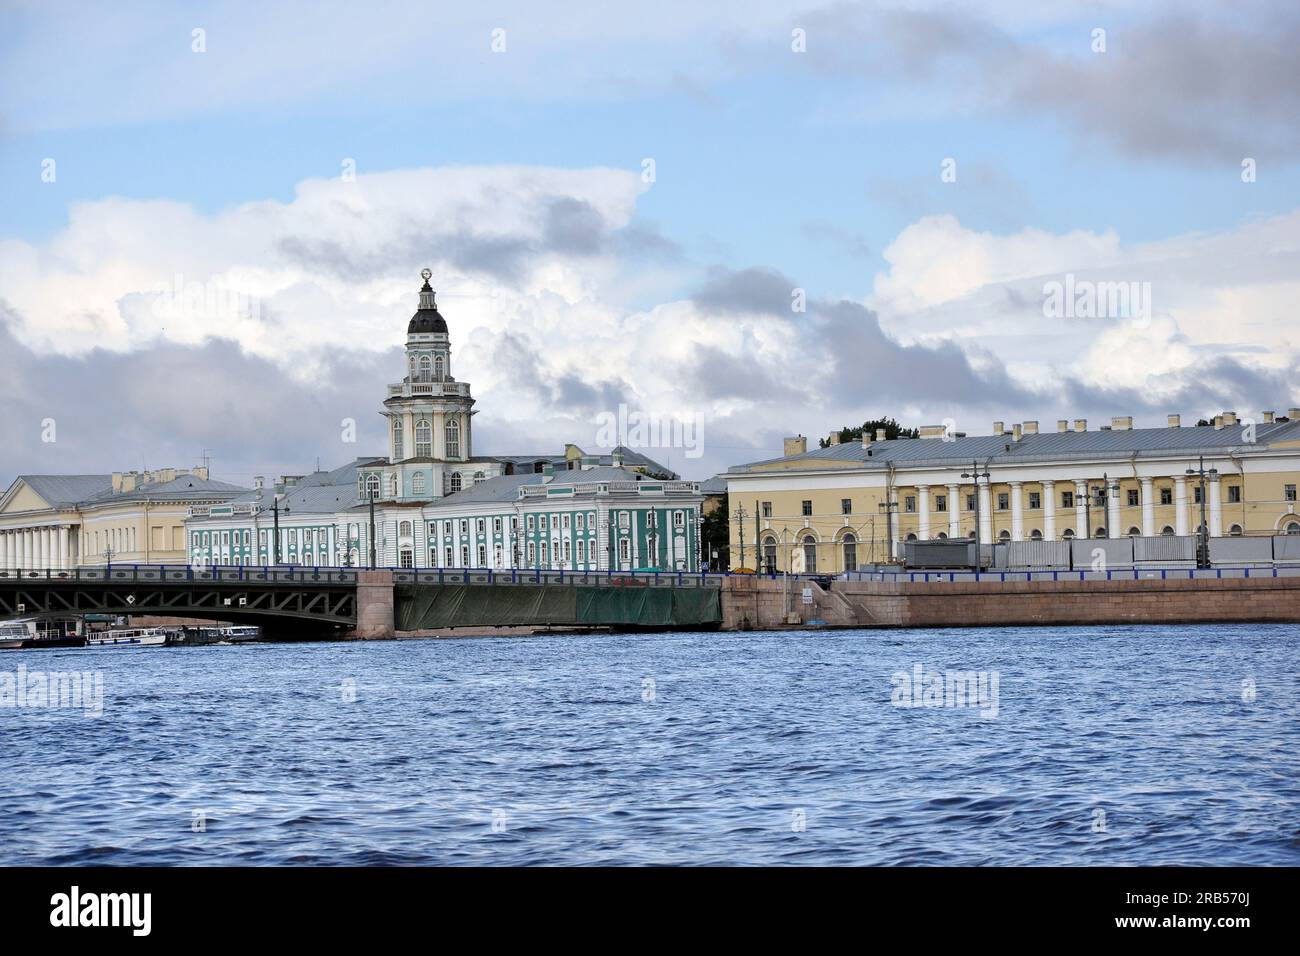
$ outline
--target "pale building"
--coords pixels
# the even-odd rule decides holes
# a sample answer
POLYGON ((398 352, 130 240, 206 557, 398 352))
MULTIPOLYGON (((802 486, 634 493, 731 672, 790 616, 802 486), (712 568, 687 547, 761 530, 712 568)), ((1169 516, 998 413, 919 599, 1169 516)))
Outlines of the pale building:
POLYGON ((922 428, 920 438, 885 440, 882 432, 855 442, 808 450, 805 437, 786 439, 783 456, 733 467, 726 474, 729 499, 732 567, 788 566, 797 571, 836 573, 900 555, 902 542, 976 536, 983 542, 1136 536, 1187 536, 1202 528, 1202 479, 1205 491, 1204 521, 1209 536, 1300 534, 1296 487, 1300 482, 1300 408, 1282 417, 1266 411, 1256 423, 1226 411, 1208 425, 1183 427, 1178 415, 1170 415, 1163 427, 1134 428, 1131 416, 1116 417, 1099 429, 1088 430, 1086 419, 1059 420, 1053 431, 1040 431, 1037 422, 993 423, 992 435, 969 436, 937 426, 922 428))
POLYGON ((184 523, 190 508, 229 500, 246 491, 238 486, 209 479, 206 467, 189 471, 167 468, 154 471, 113 473, 100 475, 19 475, 0 499, 0 569, 67 569, 108 564, 160 564, 187 562, 184 523))

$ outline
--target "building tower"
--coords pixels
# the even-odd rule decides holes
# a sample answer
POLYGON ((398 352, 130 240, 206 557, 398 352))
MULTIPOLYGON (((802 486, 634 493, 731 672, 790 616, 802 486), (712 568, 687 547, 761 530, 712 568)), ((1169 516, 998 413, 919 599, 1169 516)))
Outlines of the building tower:
MULTIPOLYGON (((361 480, 377 487, 380 501, 427 502, 453 492, 475 479, 489 476, 483 468, 473 468, 472 421, 474 400, 468 383, 458 382, 452 374, 448 325, 437 308, 428 268, 421 272, 424 282, 419 294, 419 307, 408 324, 406 342, 406 373, 402 381, 389 385, 382 413, 386 419, 389 444, 388 464, 381 473, 371 470, 361 480)), ((487 472, 500 472, 487 466, 487 472)))

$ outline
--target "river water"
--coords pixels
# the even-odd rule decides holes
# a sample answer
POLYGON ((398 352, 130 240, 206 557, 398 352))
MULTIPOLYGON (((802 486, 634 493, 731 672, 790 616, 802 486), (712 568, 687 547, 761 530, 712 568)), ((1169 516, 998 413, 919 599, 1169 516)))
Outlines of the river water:
POLYGON ((179 648, 0 651, 0 862, 4 864, 1192 864, 1300 864, 1300 667, 1300 628, 1293 626, 1197 626, 839 631, 768 634, 679 633, 179 648), (90 692, 79 707, 43 707, 31 689, 56 669, 102 678, 102 714, 90 692), (982 673, 970 685, 929 679, 949 670, 982 673))

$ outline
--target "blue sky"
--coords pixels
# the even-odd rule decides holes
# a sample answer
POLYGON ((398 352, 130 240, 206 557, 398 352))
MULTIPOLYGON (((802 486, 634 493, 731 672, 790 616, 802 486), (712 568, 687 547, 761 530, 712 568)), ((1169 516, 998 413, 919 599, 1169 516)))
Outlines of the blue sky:
MULTIPOLYGON (((716 438, 701 472, 767 454, 783 432, 824 431, 883 412, 913 419, 1051 417, 1094 409, 1201 413, 1224 401, 1296 403, 1277 388, 1294 368, 1287 296, 1294 276, 1298 83, 1293 55, 1300 16, 1252 4, 1065 4, 1051 11, 1011 4, 872 4, 566 5, 562 14, 519 3, 413 12, 400 4, 194 4, 117 4, 106 8, 17 2, 0 11, 0 313, 15 345, 39 360, 85 361, 92 345, 146 364, 156 348, 222 349, 232 377, 250 374, 240 357, 269 362, 292 394, 320 374, 358 405, 384 381, 340 383, 342 352, 385 380, 397 372, 378 341, 350 342, 346 312, 361 305, 337 288, 288 296, 312 280, 310 266, 240 257, 239 229, 257 247, 258 203, 293 211, 304 182, 338 180, 342 160, 352 157, 363 182, 396 184, 410 171, 520 169, 625 171, 629 181, 597 198, 583 187, 492 187, 523 222, 560 196, 601 211, 601 244, 567 256, 531 234, 508 276, 415 239, 465 208, 433 180, 408 187, 410 209, 428 212, 414 233, 395 219, 391 267, 376 265, 382 240, 353 280, 390 283, 396 348, 414 266, 427 260, 447 284, 448 320, 471 336, 461 376, 482 383, 478 429, 492 443, 576 440, 600 401, 576 409, 566 381, 585 378, 601 395, 699 413, 716 438), (700 290, 730 277, 785 280, 817 303, 856 302, 898 349, 961 348, 973 376, 969 395, 835 389, 834 326, 819 317, 700 305, 700 290), (714 394, 705 402, 691 374, 649 384, 660 372, 583 357, 583 322, 626 321, 630 314, 703 350, 715 347, 761 378, 803 377, 825 387, 775 421, 761 394, 714 394), (163 280, 182 267, 199 282, 237 274, 291 326, 320 322, 320 339, 274 347, 221 325, 143 334, 123 308, 153 266, 163 280), (1137 342, 1111 326, 1035 329, 1030 343, 1017 323, 996 331, 990 304, 1062 271, 1091 269, 1158 283, 1165 306, 1137 342), (534 346, 543 395, 520 393, 491 366, 514 335, 534 346), (183 263, 159 252, 156 200, 177 205, 195 218, 183 263), (1095 355, 1100 337, 1111 351, 1156 350, 1164 359, 1127 373, 1095 355), (1001 414, 978 378, 1007 373, 1022 388, 1005 391, 1001 414), (1240 250, 1246 266, 1212 276, 1225 248, 1240 250), (1189 359, 1230 362, 1210 385, 1189 359), (72 289, 103 289, 102 302, 59 303, 72 289), (469 304, 481 295, 511 307, 480 316, 469 304), (637 183, 645 157, 655 160, 654 184, 637 183), (1257 181, 1242 183, 1242 158, 1257 161, 1257 181), (944 159, 956 159, 957 182, 940 181, 944 159), (57 160, 57 181, 41 181, 43 159, 57 160), (790 49, 793 29, 806 30, 806 53, 790 49), (207 248, 225 218, 242 221, 207 248), (496 28, 505 29, 506 51, 490 50, 496 28), (1095 28, 1106 29, 1106 51, 1093 51, 1095 28), (204 29, 205 52, 192 51, 193 29, 204 29)), ((265 447, 226 451, 232 478, 288 465, 265 447)), ((174 441, 141 438, 148 459, 219 439, 197 433, 174 441)), ((65 468, 111 452, 89 446, 59 451, 65 468)), ((295 226, 310 236, 338 228, 306 217, 295 226)), ((867 379, 879 350, 853 357, 867 379)), ((0 457, 0 479, 30 466, 0 457)), ((461 230, 487 228, 469 214, 461 230)))

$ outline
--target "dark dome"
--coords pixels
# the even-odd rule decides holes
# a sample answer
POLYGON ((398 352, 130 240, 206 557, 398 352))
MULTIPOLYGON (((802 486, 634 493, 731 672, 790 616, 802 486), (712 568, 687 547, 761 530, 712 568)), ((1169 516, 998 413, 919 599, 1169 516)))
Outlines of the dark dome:
POLYGON ((428 270, 424 273, 425 281, 420 293, 420 304, 419 309, 412 318, 408 327, 408 335, 415 334, 447 334, 448 330, 445 320, 436 308, 435 295, 428 282, 428 270))
POLYGON ((435 333, 448 334, 448 329, 445 320, 435 307, 434 309, 421 309, 414 314, 408 326, 408 334, 424 334, 435 333))

